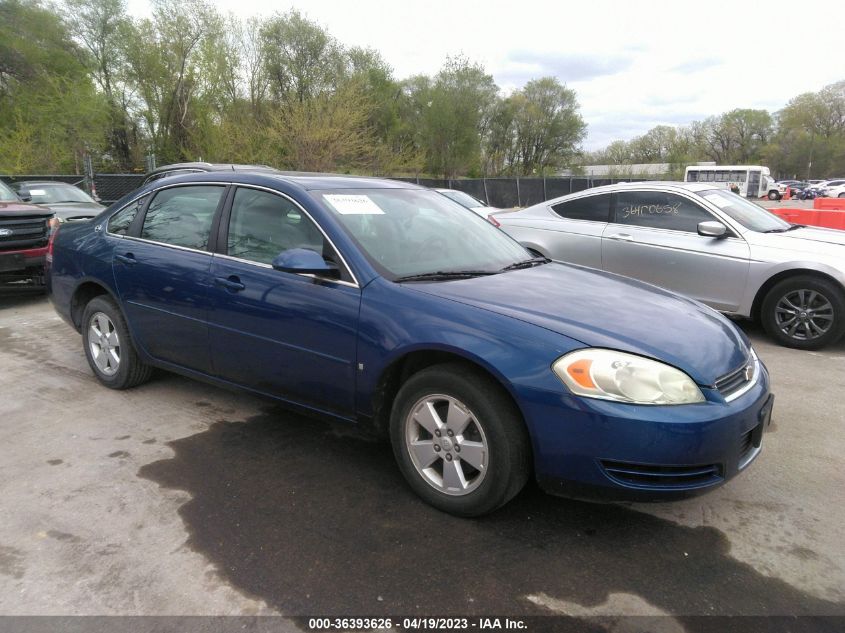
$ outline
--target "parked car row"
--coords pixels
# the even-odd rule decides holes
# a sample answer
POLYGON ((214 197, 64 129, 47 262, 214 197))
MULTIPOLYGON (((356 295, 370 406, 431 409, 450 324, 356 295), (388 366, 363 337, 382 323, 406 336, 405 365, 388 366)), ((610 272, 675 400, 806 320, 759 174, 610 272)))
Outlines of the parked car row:
POLYGON ((845 179, 831 179, 829 180, 811 180, 807 181, 789 180, 784 180, 777 183, 780 193, 784 194, 787 188, 790 189, 792 197, 796 197, 804 199, 811 199, 817 197, 845 198, 845 179))
POLYGON ((96 202, 82 190, 72 185, 50 181, 28 181, 15 183, 10 187, 0 180, 0 284, 19 281, 32 280, 38 285, 43 284, 44 264, 49 237, 56 224, 68 221, 87 220, 101 213, 106 208, 96 202))
MULTIPOLYGON (((531 252, 490 223, 435 191, 403 182, 334 176, 294 176, 266 171, 219 170, 158 179, 118 201, 92 222, 63 224, 51 237, 47 291, 58 313, 82 335, 83 351, 95 376, 104 386, 121 390, 143 383, 155 366, 217 384, 242 387, 299 408, 374 427, 389 435, 395 459, 410 488, 434 507, 462 516, 481 515, 507 503, 532 476, 551 493, 654 500, 683 497, 708 491, 747 469, 760 453, 773 406, 767 370, 744 335, 728 318, 699 302, 633 279, 647 260, 620 265, 629 278, 603 271, 599 259, 591 267, 562 263, 531 252)), ((589 242, 570 241, 574 250, 589 259, 603 233, 593 222, 620 221, 610 238, 637 243, 635 218, 653 218, 644 228, 665 234, 663 269, 673 267, 671 236, 694 223, 702 237, 721 245, 712 260, 742 260, 748 223, 764 222, 722 189, 712 195, 702 185, 664 190, 662 199, 640 197, 649 189, 590 191, 583 207, 569 204, 583 195, 550 202, 542 215, 540 207, 507 216, 529 222, 563 219, 571 207, 589 242), (714 212, 709 221, 699 222, 695 204, 714 212), (683 228, 660 228, 661 217, 683 223, 683 228)), ((812 323, 831 328, 816 294, 802 299, 813 308, 812 323)), ((726 269, 702 267, 697 276, 724 280, 726 269)), ((805 285, 783 293, 786 310, 805 285)), ((561 226, 550 224, 536 230, 557 234, 561 226)), ((753 226, 787 232, 789 225, 753 226)), ((801 328, 808 339, 815 331, 812 325, 801 328)), ((833 292, 824 297, 838 311, 833 292)))

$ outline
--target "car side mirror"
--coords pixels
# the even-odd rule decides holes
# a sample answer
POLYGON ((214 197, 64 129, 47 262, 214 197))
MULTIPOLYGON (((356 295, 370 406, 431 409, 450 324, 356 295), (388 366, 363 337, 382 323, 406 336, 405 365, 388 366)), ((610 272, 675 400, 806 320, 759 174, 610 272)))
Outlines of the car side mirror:
POLYGON ((719 221, 705 221, 697 224, 697 230, 699 235, 707 237, 720 238, 727 236, 727 227, 719 221))
POLYGON ((310 249, 298 248, 282 251, 272 262, 272 267, 277 270, 290 273, 311 274, 326 276, 338 276, 339 270, 336 265, 326 262, 321 255, 310 249))
POLYGON ((30 192, 24 192, 22 191, 18 193, 19 198, 24 202, 31 202, 32 200, 32 196, 28 193, 30 192))

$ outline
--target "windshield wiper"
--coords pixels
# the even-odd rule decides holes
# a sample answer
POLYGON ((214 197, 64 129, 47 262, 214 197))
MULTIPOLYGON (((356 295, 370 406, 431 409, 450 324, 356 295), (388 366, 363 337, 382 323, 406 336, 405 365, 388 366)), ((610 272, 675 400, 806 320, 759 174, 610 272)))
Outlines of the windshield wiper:
POLYGON ((496 275, 498 271, 472 270, 464 270, 462 271, 440 271, 404 276, 394 279, 395 282, 418 281, 438 281, 470 278, 478 276, 496 275))
POLYGON ((770 229, 763 232, 765 233, 781 233, 801 228, 806 228, 806 225, 800 224, 792 224, 788 227, 784 228, 778 228, 770 229))
POLYGON ((530 259, 517 262, 504 267, 500 271, 508 271, 528 268, 548 263, 552 260, 545 257, 535 257, 530 259))

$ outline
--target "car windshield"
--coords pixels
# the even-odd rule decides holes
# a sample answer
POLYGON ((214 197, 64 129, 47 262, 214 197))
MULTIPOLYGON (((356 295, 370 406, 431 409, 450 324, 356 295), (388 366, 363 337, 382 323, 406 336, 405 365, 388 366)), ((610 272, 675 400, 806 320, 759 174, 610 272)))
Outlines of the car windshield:
POLYGON ((791 225, 760 206, 738 195, 728 191, 719 189, 700 191, 701 196, 718 207, 724 213, 747 228, 756 232, 779 231, 788 229, 791 225))
POLYGON ((32 184, 25 187, 31 197, 33 203, 40 204, 54 204, 68 202, 94 203, 94 200, 83 191, 75 186, 64 184, 32 184))
POLYGON ((10 188, 4 183, 0 180, 0 202, 20 202, 18 197, 11 188, 10 188))
POLYGON ((357 243, 370 262, 382 275, 391 280, 422 275, 441 276, 446 279, 449 274, 490 274, 500 272, 505 268, 531 261, 532 255, 515 241, 481 217, 433 191, 413 189, 352 189, 348 190, 327 190, 312 192, 338 219, 357 243))
POLYGON ((463 192, 455 190, 450 190, 448 191, 439 192, 467 208, 472 208, 482 206, 484 206, 482 202, 463 192))

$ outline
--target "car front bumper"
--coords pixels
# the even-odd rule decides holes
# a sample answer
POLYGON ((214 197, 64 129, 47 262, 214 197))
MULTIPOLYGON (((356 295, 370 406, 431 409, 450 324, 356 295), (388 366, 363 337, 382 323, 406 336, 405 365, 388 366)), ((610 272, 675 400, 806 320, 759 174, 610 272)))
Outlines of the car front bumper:
POLYGON ((703 493, 722 484, 748 467, 760 453, 765 429, 770 423, 774 398, 769 390, 769 376, 761 362, 756 384, 733 402, 725 402, 716 394, 705 390, 706 403, 674 406, 640 406, 576 397, 560 393, 536 392, 527 400, 521 399, 533 440, 536 476, 541 486, 549 492, 569 496, 643 501, 676 499, 703 493))
POLYGON ((0 275, 6 276, 13 273, 22 273, 34 269, 43 269, 47 252, 47 247, 41 247, 39 248, 11 251, 0 251, 0 275))

